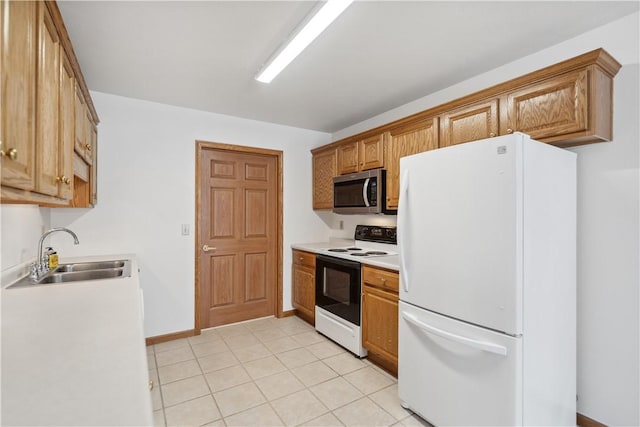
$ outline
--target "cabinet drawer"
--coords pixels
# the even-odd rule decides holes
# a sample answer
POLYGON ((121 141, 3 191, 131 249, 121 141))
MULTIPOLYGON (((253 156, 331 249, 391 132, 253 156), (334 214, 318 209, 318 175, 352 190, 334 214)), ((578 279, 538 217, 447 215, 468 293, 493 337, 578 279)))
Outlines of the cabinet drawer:
POLYGON ((316 257, 315 253, 311 253, 297 250, 293 250, 293 264, 306 266, 310 267, 315 268, 315 261, 316 257))
POLYGON ((399 292, 399 274, 396 272, 375 268, 363 265, 362 270, 363 283, 395 292, 399 292))

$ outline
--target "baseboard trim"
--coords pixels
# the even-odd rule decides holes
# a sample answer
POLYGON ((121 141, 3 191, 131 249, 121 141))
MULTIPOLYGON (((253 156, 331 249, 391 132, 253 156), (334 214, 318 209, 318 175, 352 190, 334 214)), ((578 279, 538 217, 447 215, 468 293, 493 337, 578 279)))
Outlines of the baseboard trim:
POLYGON ((606 427, 606 425, 579 413, 577 413, 576 422, 578 426, 583 427, 606 427))
POLYGON ((191 337, 196 335, 195 329, 188 330, 177 332, 156 336, 146 338, 146 344, 147 346, 161 343, 177 339, 191 337))
POLYGON ((281 316, 282 318, 287 317, 294 316, 296 314, 296 310, 294 308, 293 310, 283 311, 281 316))

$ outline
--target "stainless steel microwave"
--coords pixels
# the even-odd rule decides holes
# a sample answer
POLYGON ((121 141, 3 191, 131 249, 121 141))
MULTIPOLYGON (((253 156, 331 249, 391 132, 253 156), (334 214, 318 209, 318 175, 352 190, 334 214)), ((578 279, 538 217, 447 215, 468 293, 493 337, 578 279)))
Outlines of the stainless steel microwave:
POLYGON ((382 169, 374 169, 367 171, 334 177, 333 179, 334 195, 333 212, 337 213, 348 214, 385 213, 385 205, 386 171, 382 169))

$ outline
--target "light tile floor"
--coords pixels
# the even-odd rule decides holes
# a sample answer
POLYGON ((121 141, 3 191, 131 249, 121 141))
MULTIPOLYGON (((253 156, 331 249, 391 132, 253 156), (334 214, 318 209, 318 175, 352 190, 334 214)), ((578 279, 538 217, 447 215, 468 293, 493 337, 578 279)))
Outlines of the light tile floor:
POLYGON ((365 359, 360 360, 318 333, 309 325, 296 316, 281 319, 267 318, 202 331, 200 336, 176 340, 147 347, 150 377, 156 385, 152 391, 154 422, 157 426, 425 426, 429 424, 401 407, 397 395, 397 380, 365 359))

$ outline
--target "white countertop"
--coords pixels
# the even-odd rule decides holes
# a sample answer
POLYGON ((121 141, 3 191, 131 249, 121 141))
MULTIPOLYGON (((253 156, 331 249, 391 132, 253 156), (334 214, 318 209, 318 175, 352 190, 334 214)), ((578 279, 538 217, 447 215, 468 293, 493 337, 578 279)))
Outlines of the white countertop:
POLYGON ((142 321, 142 300, 135 256, 127 255, 104 256, 61 259, 60 263, 125 259, 132 260, 131 277, 5 289, 1 290, 2 390, 1 425, 66 425, 70 426, 119 425, 152 425, 152 415, 147 362, 142 321))
MULTIPOLYGON (((388 256, 362 257, 358 259, 359 263, 373 266, 392 270, 399 271, 400 260, 398 255, 390 255, 388 256)), ((315 253, 319 253, 323 250, 331 247, 352 245, 354 241, 352 240, 345 239, 338 241, 334 240, 327 242, 299 243, 291 245, 292 249, 300 250, 315 253)))

